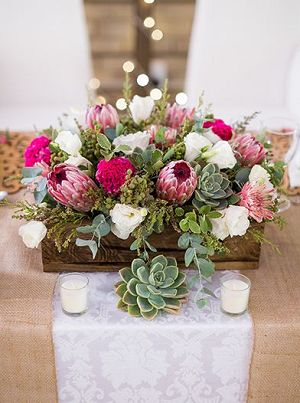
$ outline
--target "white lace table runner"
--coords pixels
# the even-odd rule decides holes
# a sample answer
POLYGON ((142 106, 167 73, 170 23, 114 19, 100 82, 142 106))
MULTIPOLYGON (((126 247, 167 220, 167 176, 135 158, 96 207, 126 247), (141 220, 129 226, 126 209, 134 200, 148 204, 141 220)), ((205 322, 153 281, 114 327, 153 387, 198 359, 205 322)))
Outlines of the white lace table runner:
MULTIPOLYGON (((208 305, 200 310, 193 301, 194 292, 180 315, 176 316, 164 314, 149 323, 141 318, 133 318, 116 309, 117 298, 113 291, 113 286, 119 279, 118 274, 106 273, 92 273, 86 275, 90 278, 89 311, 81 317, 70 317, 62 313, 57 289, 54 298, 54 315, 53 336, 55 348, 58 391, 59 401, 70 403, 128 403, 232 403, 245 402, 247 398, 247 388, 253 341, 252 321, 248 314, 233 318, 220 312, 220 302, 211 297, 208 305)), ((224 273, 217 272, 210 287, 218 292, 220 278, 224 273)))

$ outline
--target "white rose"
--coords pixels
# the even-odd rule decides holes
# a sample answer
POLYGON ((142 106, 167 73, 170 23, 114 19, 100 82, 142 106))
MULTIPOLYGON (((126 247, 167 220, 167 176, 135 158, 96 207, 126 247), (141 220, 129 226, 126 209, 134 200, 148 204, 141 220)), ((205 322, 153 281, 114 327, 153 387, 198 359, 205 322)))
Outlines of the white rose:
POLYGON ((135 94, 132 101, 129 106, 130 111, 133 119, 136 124, 139 124, 140 122, 149 118, 152 112, 154 106, 154 102, 152 98, 149 96, 143 97, 136 95, 135 94))
POLYGON ((185 147, 186 149, 184 159, 189 162, 193 161, 194 160, 201 155, 201 151, 204 147, 208 147, 209 149, 212 147, 212 143, 205 137, 199 133, 195 132, 190 132, 184 139, 185 147))
POLYGON ((69 158, 63 163, 73 165, 77 167, 82 166, 89 168, 92 164, 91 162, 79 154, 76 156, 69 156, 69 158))
POLYGON ((237 161, 235 157, 232 149, 229 143, 226 141, 221 140, 214 144, 210 151, 204 154, 204 157, 208 163, 212 163, 217 164, 220 169, 230 168, 234 167, 237 161))
POLYGON ((85 119, 86 111, 73 108, 72 109, 71 107, 69 112, 64 114, 60 117, 60 130, 66 131, 70 131, 75 133, 80 134, 80 130, 78 126, 78 125, 83 126, 85 125, 85 119))
POLYGON ((223 240, 230 235, 231 237, 236 236, 241 236, 245 234, 250 224, 248 217, 248 210, 244 207, 240 206, 236 206, 230 205, 227 209, 220 211, 222 213, 222 217, 215 219, 211 219, 212 225, 212 232, 218 239, 223 240))
POLYGON ((249 182, 252 183, 264 184, 268 189, 273 189, 273 186, 271 182, 270 181, 270 176, 269 174, 262 166, 258 165, 254 165, 251 170, 249 176, 249 182))
POLYGON ((149 144, 150 140, 150 133, 149 133, 145 131, 143 132, 139 131, 139 132, 123 135, 116 137, 113 141, 113 143, 116 147, 120 145, 126 145, 130 147, 130 150, 126 151, 123 152, 128 155, 132 153, 134 149, 134 148, 138 147, 143 150, 145 150, 149 144))
POLYGON ((134 208, 128 205, 117 203, 114 208, 110 210, 110 214, 112 221, 111 231, 120 239, 127 239, 134 229, 138 227, 142 222, 147 214, 147 210, 143 208, 134 208))
POLYGON ((39 221, 35 221, 33 220, 24 225, 20 226, 19 230, 19 234, 22 238, 23 241, 28 248, 37 248, 40 243, 44 238, 46 236, 47 230, 46 226, 41 222, 39 221))
POLYGON ((75 156, 77 156, 82 146, 82 144, 78 134, 74 133, 74 134, 70 131, 60 131, 55 139, 55 143, 57 143, 62 151, 64 151, 70 155, 75 156))

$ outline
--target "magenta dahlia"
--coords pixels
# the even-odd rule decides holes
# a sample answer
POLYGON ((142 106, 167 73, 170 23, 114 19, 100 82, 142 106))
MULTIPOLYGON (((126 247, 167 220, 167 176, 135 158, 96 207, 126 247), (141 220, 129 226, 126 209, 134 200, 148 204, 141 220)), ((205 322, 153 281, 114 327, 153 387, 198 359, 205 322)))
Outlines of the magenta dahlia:
POLYGON ((167 111, 166 122, 169 127, 177 129, 178 128, 182 125, 185 119, 192 120, 193 120, 194 115, 195 111, 194 107, 193 109, 184 108, 174 103, 172 106, 168 105, 167 111))
POLYGON ((87 175, 78 168, 73 165, 61 164, 57 164, 54 168, 48 175, 48 179, 47 186, 49 194, 58 202, 62 204, 73 208, 78 211, 85 212, 90 211, 95 200, 87 194, 88 190, 97 189, 95 182, 87 175))
POLYGON ((97 181, 101 184, 105 192, 109 194, 119 194, 121 186, 125 183, 129 170, 133 175, 136 170, 130 160, 124 157, 117 157, 107 161, 105 160, 100 160, 97 167, 96 177, 97 181))
POLYGON ((51 140, 47 138, 48 137, 42 135, 32 140, 31 142, 25 150, 24 154, 25 164, 26 167, 31 167, 35 165, 35 163, 40 162, 44 162, 48 164, 50 163, 51 154, 49 146, 51 140))
POLYGON ((116 110, 113 106, 109 104, 105 105, 104 104, 98 105, 91 106, 87 111, 86 116, 86 123, 88 127, 94 129, 95 123, 100 124, 104 131, 107 127, 115 128, 119 122, 119 118, 118 114, 116 110))
POLYGON ((235 137, 233 144, 233 147, 236 159, 243 165, 246 166, 251 167, 262 162, 266 155, 266 151, 263 145, 251 134, 246 134, 235 137))
POLYGON ((232 138, 233 132, 233 131, 231 126, 226 124, 223 120, 219 119, 214 119, 216 120, 208 121, 204 122, 203 127, 206 128, 211 128, 212 132, 216 134, 218 136, 223 140, 228 141, 232 138))
POLYGON ((172 161, 161 170, 158 177, 156 185, 157 194, 159 198, 172 202, 180 204, 184 204, 186 201, 190 199, 197 185, 197 176, 191 165, 187 162, 183 160, 177 161, 172 161))
POLYGON ((258 222, 262 222, 264 219, 268 220, 272 220, 274 216, 274 212, 272 210, 275 191, 272 189, 267 188, 264 184, 246 182, 239 195, 240 197, 239 205, 244 207, 248 209, 249 215, 258 222))

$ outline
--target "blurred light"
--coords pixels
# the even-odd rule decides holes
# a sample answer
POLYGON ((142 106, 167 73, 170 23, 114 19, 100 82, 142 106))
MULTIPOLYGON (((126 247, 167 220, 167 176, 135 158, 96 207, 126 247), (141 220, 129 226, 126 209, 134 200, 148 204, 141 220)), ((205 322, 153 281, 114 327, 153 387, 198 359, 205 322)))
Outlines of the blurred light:
POLYGON ((106 104, 106 98, 102 96, 98 96, 96 100, 96 104, 100 105, 102 104, 106 104))
POLYGON ((157 100, 161 99, 162 95, 162 91, 160 89, 156 88, 155 88, 150 91, 150 95, 153 100, 157 100))
POLYGON ((123 69, 124 71, 129 73, 133 71, 135 67, 134 63, 130 61, 127 61, 123 63, 123 69))
POLYGON ((89 88, 93 90, 95 90, 99 88, 101 83, 99 79, 97 78, 91 78, 88 83, 89 88))
POLYGON ((145 0, 143 1, 147 4, 153 4, 155 0, 145 0))
POLYGON ((117 109, 121 110, 125 110, 127 108, 127 104, 125 99, 124 98, 120 98, 116 101, 116 105, 117 109))
POLYGON ((151 35, 153 40, 159 41, 160 40, 163 38, 163 32, 161 30, 157 29, 155 29, 152 33, 151 35))
POLYGON ((150 28, 154 27, 155 23, 155 22, 154 18, 153 18, 149 16, 150 17, 147 17, 145 18, 143 23, 146 28, 150 28))
POLYGON ((146 86, 149 82, 149 77, 145 74, 140 74, 139 76, 138 74, 137 81, 138 85, 142 86, 142 87, 146 86))
POLYGON ((187 103, 188 99, 187 95, 183 92, 181 92, 177 94, 175 98, 177 103, 177 104, 181 105, 185 105, 187 103))

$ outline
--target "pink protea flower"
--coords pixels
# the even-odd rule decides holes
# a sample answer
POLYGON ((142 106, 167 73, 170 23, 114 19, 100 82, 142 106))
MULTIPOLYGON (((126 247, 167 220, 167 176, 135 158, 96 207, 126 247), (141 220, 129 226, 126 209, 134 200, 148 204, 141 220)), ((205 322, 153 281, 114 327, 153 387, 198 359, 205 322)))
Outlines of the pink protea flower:
POLYGON ((236 137, 233 143, 233 147, 235 154, 236 159, 243 165, 246 166, 251 167, 262 162, 266 155, 266 151, 263 145, 258 141, 255 138, 252 134, 245 134, 236 137))
POLYGON ((274 216, 274 212, 271 210, 273 206, 274 202, 274 196, 275 192, 274 189, 267 188, 264 184, 246 182, 239 195, 240 197, 239 205, 244 207, 248 209, 249 215, 259 223, 265 220, 272 220, 274 216))
POLYGON ((157 194, 159 198, 182 205, 188 200, 190 199, 197 185, 197 176, 191 165, 187 162, 183 160, 173 161, 167 165, 160 171, 156 185, 157 194))
MULTIPOLYGON (((169 127, 165 128, 163 129, 165 129, 164 134, 164 138, 166 142, 166 145, 169 146, 173 145, 176 141, 177 134, 177 130, 173 128, 169 127)), ((150 144, 152 144, 154 142, 156 135, 158 131, 161 127, 158 125, 151 125, 150 129, 148 130, 150 134, 150 144)), ((157 144, 158 148, 162 148, 163 144, 159 143, 157 144)))
POLYGON ((49 194, 57 201, 63 205, 71 207, 80 212, 89 212, 95 200, 86 194, 90 189, 97 189, 95 182, 87 175, 78 168, 72 165, 62 164, 57 164, 54 168, 48 175, 48 181, 47 185, 49 194))
POLYGON ((214 119, 216 120, 208 121, 204 122, 203 127, 206 128, 211 128, 212 132, 216 134, 218 136, 223 140, 228 141, 232 138, 233 132, 232 127, 229 125, 225 124, 225 122, 221 119, 214 119))
POLYGON ((177 129, 178 128, 182 125, 185 119, 193 120, 193 119, 195 111, 194 107, 193 109, 184 108, 174 103, 172 106, 168 105, 166 118, 167 126, 177 129))
POLYGON ((24 153, 25 165, 27 167, 31 167, 35 165, 35 163, 43 161, 47 164, 51 163, 50 162, 51 154, 49 146, 51 140, 47 138, 48 137, 42 135, 32 140, 28 147, 26 148, 24 153))
POLYGON ((105 160, 100 160, 97 167, 96 177, 97 181, 101 184, 105 192, 109 194, 119 194, 121 186, 125 183, 128 173, 129 169, 133 175, 136 170, 130 160, 124 157, 117 157, 107 161, 105 160))
POLYGON ((113 106, 109 104, 105 105, 104 104, 98 105, 91 106, 87 111, 86 116, 86 123, 88 127, 94 129, 96 123, 101 125, 103 131, 108 127, 115 128, 119 122, 119 118, 118 114, 116 110, 113 106))

